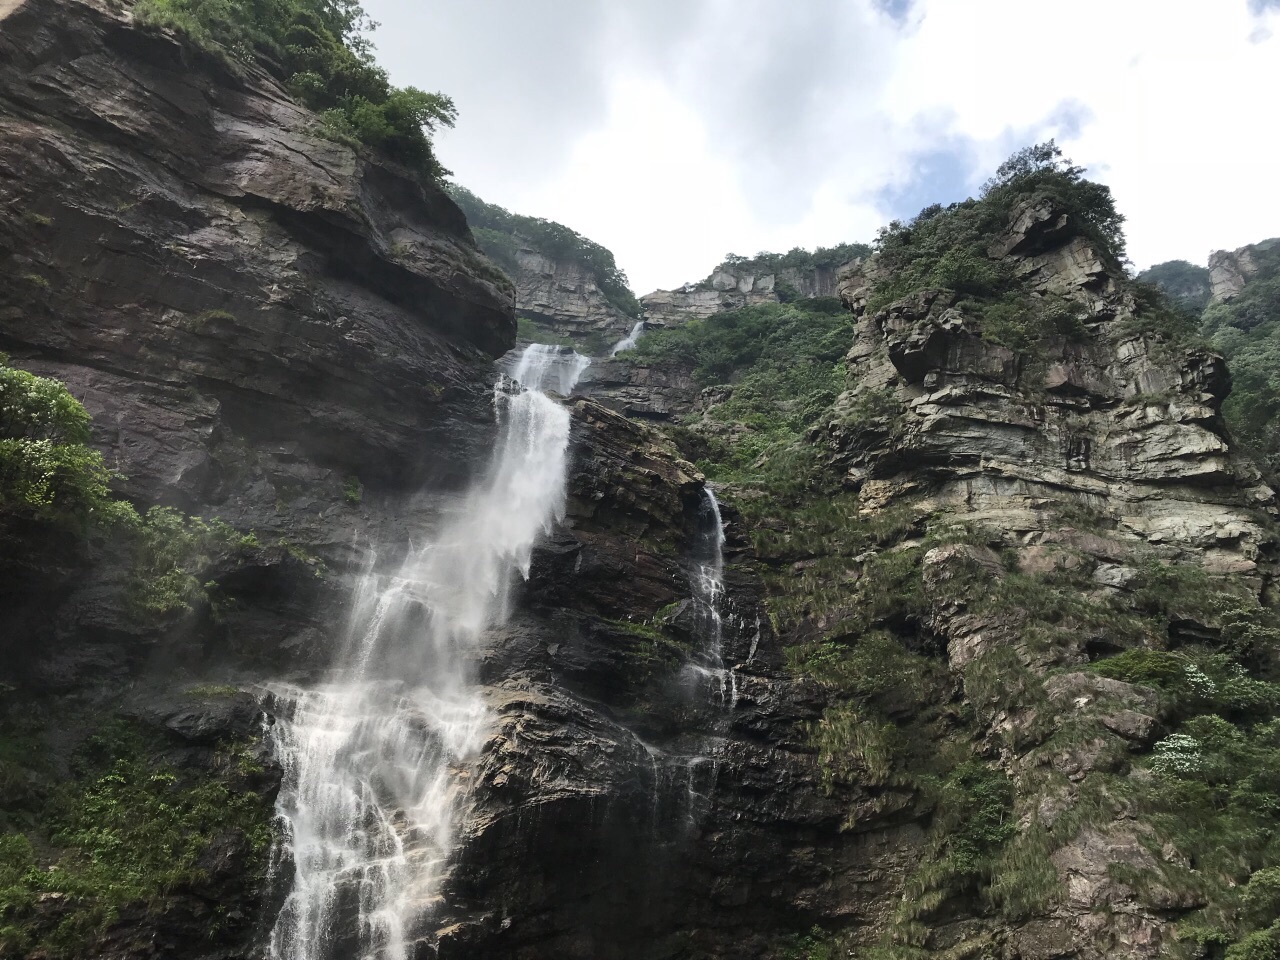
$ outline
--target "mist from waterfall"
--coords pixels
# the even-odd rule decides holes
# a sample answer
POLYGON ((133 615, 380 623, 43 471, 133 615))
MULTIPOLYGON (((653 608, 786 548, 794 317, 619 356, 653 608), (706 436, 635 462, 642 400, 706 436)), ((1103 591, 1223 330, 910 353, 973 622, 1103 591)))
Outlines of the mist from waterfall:
POLYGON ((615 356, 620 352, 633 349, 645 329, 645 321, 641 320, 634 325, 627 337, 617 342, 612 348, 610 352, 611 357, 615 356))
POLYGON ((268 687, 265 704, 276 719, 267 733, 285 775, 276 809, 288 828, 274 862, 282 872, 292 863, 291 889, 270 935, 270 960, 405 960, 439 898, 452 850, 453 832, 465 793, 465 767, 479 755, 490 720, 471 673, 483 633, 508 618, 516 576, 527 577, 532 551, 539 537, 564 517, 570 413, 543 391, 568 394, 590 361, 567 349, 534 344, 524 351, 509 373, 518 386, 501 375, 494 391, 500 426, 489 468, 425 545, 410 551, 396 573, 386 573, 372 557, 356 592, 346 640, 326 681, 307 688, 280 683, 268 687))

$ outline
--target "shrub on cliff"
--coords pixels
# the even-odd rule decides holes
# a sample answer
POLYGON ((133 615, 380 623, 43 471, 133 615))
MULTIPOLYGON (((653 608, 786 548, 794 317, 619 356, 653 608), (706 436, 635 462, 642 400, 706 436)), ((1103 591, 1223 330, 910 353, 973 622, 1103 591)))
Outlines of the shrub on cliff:
POLYGON ((8 366, 6 357, 0 354, 0 516, 26 518, 78 527, 94 523, 114 523, 124 518, 132 509, 112 498, 109 487, 112 474, 99 453, 87 447, 90 418, 84 408, 60 382, 8 366))
POLYGON ((393 87, 384 69, 375 63, 367 33, 375 26, 355 0, 139 0, 133 11, 139 22, 178 29, 206 48, 225 51, 242 60, 256 62, 283 81, 303 104, 321 113, 321 131, 333 139, 363 143, 435 180, 448 174, 432 153, 431 135, 438 126, 453 126, 457 112, 450 97, 409 87, 393 87))
POLYGON ((1025 200, 1047 198, 1068 215, 1076 230, 1093 241, 1103 257, 1118 265, 1124 258, 1123 218, 1116 210, 1108 187, 1083 179, 1084 170, 1064 159, 1053 141, 1025 148, 1006 160, 983 188, 979 199, 970 199, 944 207, 934 203, 909 221, 894 221, 880 230, 875 244, 885 278, 876 285, 867 306, 874 311, 918 290, 934 287, 950 289, 971 300, 979 313, 984 302, 1005 297, 1021 289, 1004 262, 988 253, 991 245, 1007 227, 1017 205, 1025 200))

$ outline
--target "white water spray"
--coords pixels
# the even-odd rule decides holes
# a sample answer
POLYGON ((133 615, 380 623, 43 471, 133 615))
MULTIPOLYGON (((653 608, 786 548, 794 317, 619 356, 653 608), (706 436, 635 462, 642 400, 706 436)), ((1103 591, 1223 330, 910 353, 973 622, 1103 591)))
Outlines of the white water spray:
POLYGON ((589 360, 563 348, 531 345, 510 372, 523 388, 514 390, 501 377, 494 391, 502 425, 488 471, 425 547, 411 551, 396 574, 380 573, 372 561, 357 591, 347 639, 327 682, 305 689, 280 683, 267 689, 268 707, 278 718, 268 735, 285 773, 277 808, 288 827, 282 863, 293 863, 292 888, 270 935, 270 960, 405 960, 440 896, 452 848, 452 830, 464 791, 460 771, 476 757, 489 720, 471 676, 471 665, 485 630, 507 619, 516 575, 527 577, 535 541, 564 517, 570 414, 542 391, 569 394, 589 360))
POLYGON ((620 352, 633 349, 645 329, 645 321, 641 320, 634 325, 627 337, 617 342, 612 348, 610 354, 611 358, 620 352))

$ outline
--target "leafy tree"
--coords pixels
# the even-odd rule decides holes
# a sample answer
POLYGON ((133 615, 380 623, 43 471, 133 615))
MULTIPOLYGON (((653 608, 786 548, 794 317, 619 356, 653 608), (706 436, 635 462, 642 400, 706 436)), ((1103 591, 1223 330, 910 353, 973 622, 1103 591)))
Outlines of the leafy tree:
POLYGON ((108 486, 113 476, 100 454, 87 446, 90 419, 83 407, 59 382, 8 366, 6 357, 0 353, 0 518, 27 518, 81 527, 91 523, 112 523, 128 518, 132 510, 112 497, 108 486))
POLYGON ((1014 154, 997 168, 996 176, 984 183, 980 198, 999 206, 1010 205, 1020 199, 1037 195, 1050 197, 1058 201, 1070 215, 1077 217, 1085 232, 1101 245, 1103 252, 1117 262, 1124 260, 1123 216, 1116 211, 1109 187, 1084 179, 1085 168, 1073 165, 1053 140, 1026 147, 1014 154))
POLYGON ((369 146, 435 180, 448 175, 432 152, 431 136, 438 127, 452 127, 457 111, 450 97, 409 87, 393 87, 384 69, 376 64, 368 34, 375 26, 356 0, 139 0, 134 13, 139 22, 181 30, 200 45, 260 65, 283 82, 302 103, 321 114, 321 132, 334 139, 369 146))

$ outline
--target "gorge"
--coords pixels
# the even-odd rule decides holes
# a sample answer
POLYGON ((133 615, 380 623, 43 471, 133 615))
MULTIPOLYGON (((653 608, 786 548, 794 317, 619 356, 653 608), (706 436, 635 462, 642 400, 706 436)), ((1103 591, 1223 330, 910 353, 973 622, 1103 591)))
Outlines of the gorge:
POLYGON ((729 258, 704 280, 635 299, 610 252, 560 225, 519 217, 436 179, 431 153, 364 143, 271 56, 244 57, 133 4, 99 0, 26 0, 0 6, 0 928, 0 958, 207 960, 768 960, 1170 957, 1264 960, 1280 956, 1280 671, 1272 356, 1280 272, 1274 241, 1132 278, 1111 194, 1044 147, 1014 155, 979 197, 888 225, 874 244, 729 258))

